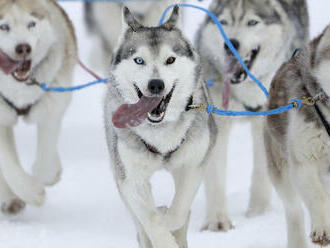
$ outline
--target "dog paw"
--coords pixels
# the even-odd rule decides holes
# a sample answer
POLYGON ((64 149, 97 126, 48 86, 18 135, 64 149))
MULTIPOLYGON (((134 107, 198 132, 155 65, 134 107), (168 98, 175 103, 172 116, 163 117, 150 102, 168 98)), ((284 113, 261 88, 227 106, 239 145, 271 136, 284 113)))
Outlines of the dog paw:
POLYGON ((50 164, 46 167, 45 164, 37 163, 34 165, 33 170, 33 174, 35 178, 36 178, 42 183, 46 186, 52 186, 59 182, 61 178, 62 172, 62 168, 60 162, 61 161, 55 161, 54 163, 50 164))
POLYGON ((311 235, 312 242, 323 247, 324 246, 330 245, 330 234, 329 230, 327 230, 325 231, 323 227, 322 229, 316 230, 313 231, 311 235))
POLYGON ((7 182, 14 193, 21 199, 27 203, 33 205, 37 206, 41 206, 43 204, 45 197, 45 191, 43 185, 39 183, 37 179, 25 173, 21 173, 20 175, 17 175, 13 178, 9 178, 7 182))
POLYGON ((24 201, 21 200, 16 198, 17 199, 13 199, 7 202, 2 203, 1 207, 1 211, 6 215, 11 216, 17 215, 24 210, 26 205, 24 201))
POLYGON ((226 232, 235 228, 231 221, 229 220, 225 220, 227 221, 207 221, 203 226, 201 230, 203 231, 220 232, 226 232))

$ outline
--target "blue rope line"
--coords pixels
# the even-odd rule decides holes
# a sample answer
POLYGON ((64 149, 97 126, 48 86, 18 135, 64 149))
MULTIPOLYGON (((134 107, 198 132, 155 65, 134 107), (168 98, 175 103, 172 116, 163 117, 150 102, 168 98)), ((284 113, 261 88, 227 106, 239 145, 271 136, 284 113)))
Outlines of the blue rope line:
POLYGON ((174 4, 167 7, 167 8, 164 12, 159 23, 159 25, 163 24, 166 16, 167 12, 176 5, 180 6, 181 7, 189 7, 193 8, 198 9, 208 14, 212 20, 217 26, 221 33, 225 41, 225 42, 244 69, 247 73, 250 78, 257 84, 259 88, 263 91, 267 98, 269 98, 269 94, 267 90, 263 85, 260 80, 255 77, 250 71, 239 54, 230 41, 225 32, 221 24, 217 18, 212 12, 207 9, 195 5, 187 4, 174 4))
POLYGON ((207 87, 212 88, 213 86, 216 81, 216 79, 214 78, 212 78, 206 83, 207 87))
POLYGON ((229 111, 216 108, 213 104, 208 105, 206 112, 209 114, 213 113, 217 115, 224 116, 235 116, 233 117, 242 116, 261 116, 278 115, 291 110, 294 109, 300 109, 302 106, 302 101, 298 99, 293 99, 291 103, 285 106, 282 106, 278 108, 266 111, 259 112, 239 111, 229 111))
POLYGON ((70 87, 46 87, 48 86, 44 83, 41 83, 40 85, 41 89, 47 92, 68 92, 80 90, 91 86, 94 85, 104 83, 106 83, 110 80, 106 78, 107 79, 103 79, 91 82, 81 85, 70 87))

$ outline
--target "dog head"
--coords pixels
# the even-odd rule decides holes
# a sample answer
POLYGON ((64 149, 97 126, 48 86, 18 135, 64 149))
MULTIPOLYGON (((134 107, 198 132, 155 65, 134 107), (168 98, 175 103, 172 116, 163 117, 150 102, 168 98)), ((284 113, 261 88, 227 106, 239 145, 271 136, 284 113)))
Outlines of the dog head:
MULTIPOLYGON (((215 13, 232 43, 241 56, 252 73, 261 78, 273 73, 284 60, 289 52, 293 52, 291 44, 296 35, 296 31, 290 21, 289 13, 293 12, 289 4, 285 4, 286 10, 281 2, 286 1, 270 0, 214 0, 211 5, 210 10, 215 13)), ((208 17, 206 26, 201 39, 202 46, 206 53, 213 58, 215 67, 220 73, 228 78, 232 84, 238 84, 247 80, 247 74, 233 56, 229 48, 225 43, 214 23, 208 17)))
POLYGON ((154 125, 166 122, 177 121, 187 105, 197 84, 195 79, 198 66, 198 57, 189 43, 183 36, 181 31, 177 28, 177 24, 179 17, 179 8, 176 6, 173 11, 167 22, 158 27, 146 27, 141 25, 130 12, 128 8, 124 8, 123 16, 124 30, 112 62, 112 73, 116 78, 118 83, 115 87, 122 99, 123 103, 134 104, 142 99, 160 98, 159 103, 155 108, 148 112, 147 123, 154 125))
POLYGON ((29 79, 31 71, 35 65, 37 65, 46 54, 50 46, 54 39, 53 31, 48 18, 49 14, 46 0, 26 0, 22 1, 8 0, 0 0, 0 69, 6 74, 10 74, 18 81, 24 82, 29 79))

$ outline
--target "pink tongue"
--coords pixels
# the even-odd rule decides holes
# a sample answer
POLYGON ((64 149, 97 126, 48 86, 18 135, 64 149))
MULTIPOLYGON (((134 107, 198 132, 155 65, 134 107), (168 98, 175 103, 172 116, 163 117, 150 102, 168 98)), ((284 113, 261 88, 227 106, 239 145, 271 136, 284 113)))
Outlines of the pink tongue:
POLYGON ((227 57, 226 59, 225 68, 223 74, 223 78, 222 97, 222 106, 226 111, 228 108, 231 95, 231 79, 233 72, 234 72, 237 65, 237 60, 231 57, 227 57))
POLYGON ((0 70, 1 70, 6 74, 10 74, 12 73, 21 66, 22 62, 19 62, 11 60, 7 55, 0 51, 0 70))
POLYGON ((114 114, 112 120, 114 125, 118 128, 136 127, 140 125, 147 117, 147 113, 152 111, 153 110, 158 106, 162 99, 162 97, 148 97, 142 96, 140 100, 135 104, 125 104, 120 106, 114 114))
POLYGON ((222 94, 222 105, 224 109, 224 110, 228 110, 229 104, 230 99, 231 95, 230 80, 229 79, 225 79, 223 83, 222 94))

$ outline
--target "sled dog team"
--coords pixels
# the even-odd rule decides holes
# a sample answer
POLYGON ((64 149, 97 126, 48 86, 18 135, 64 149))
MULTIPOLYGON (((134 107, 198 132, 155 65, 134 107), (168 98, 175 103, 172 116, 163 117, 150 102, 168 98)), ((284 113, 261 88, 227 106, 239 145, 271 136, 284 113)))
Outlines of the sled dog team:
MULTIPOLYGON (((269 209, 271 198, 271 181, 283 202, 287 223, 287 248, 307 248, 308 244, 304 227, 303 201, 311 217, 311 241, 322 246, 330 245, 330 102, 330 26, 309 44, 309 20, 306 0, 213 0, 209 8, 219 19, 232 43, 252 73, 258 77, 270 91, 270 99, 266 99, 235 58, 219 34, 216 25, 207 16, 198 30, 194 47, 182 32, 182 11, 175 5, 164 24, 156 26, 162 13, 174 0, 116 3, 102 2, 85 3, 85 19, 89 31, 95 35, 100 48, 97 65, 107 73, 111 72, 111 82, 107 90, 104 107, 105 128, 112 169, 121 197, 135 221, 140 248, 186 248, 191 204, 200 185, 204 181, 207 198, 207 211, 203 230, 226 231, 234 228, 227 212, 225 190, 228 138, 234 120, 194 111, 192 105, 207 103, 230 109, 257 112, 286 105, 293 99, 314 98, 315 106, 304 106, 299 110, 265 118, 244 118, 251 122, 254 146, 254 165, 247 216, 261 215, 269 209), (175 196, 170 207, 155 207, 149 180, 154 172, 164 168, 172 174, 175 184, 175 196), (210 78, 217 79, 212 89, 207 88, 205 82, 210 78)), ((22 211, 26 204, 41 205, 45 197, 44 187, 58 183, 62 169, 57 147, 62 119, 72 95, 46 93, 32 82, 45 82, 50 86, 68 86, 72 83, 73 71, 78 59, 76 39, 72 22, 55 0, 0 0, 0 193, 1 209, 4 214, 13 215, 22 211), (15 145, 13 128, 19 117, 38 126, 38 147, 32 177, 21 168, 15 145)))

